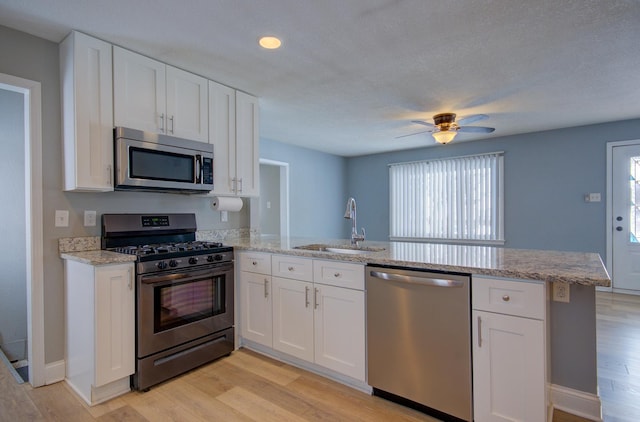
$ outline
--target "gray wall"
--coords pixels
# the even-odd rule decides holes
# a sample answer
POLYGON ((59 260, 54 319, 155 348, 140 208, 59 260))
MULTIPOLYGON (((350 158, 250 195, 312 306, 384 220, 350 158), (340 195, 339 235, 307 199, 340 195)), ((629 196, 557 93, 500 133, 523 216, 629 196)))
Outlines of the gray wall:
POLYGON ((0 317, 0 347, 10 361, 27 359, 27 312, 26 289, 26 227, 25 204, 25 170, 24 115, 24 94, 0 89, 0 201, 3 205, 0 209, 0 238, 6 247, 0 257, 0 317))
POLYGON ((58 44, 0 26, 0 72, 39 82, 42 88, 42 147, 44 252, 43 263, 45 270, 44 278, 45 362, 52 363, 64 359, 63 264, 58 252, 58 239, 62 237, 100 236, 100 227, 83 227, 83 210, 97 210, 98 222, 102 213, 131 212, 196 212, 198 228, 204 230, 249 227, 249 208, 246 200, 242 212, 229 214, 229 222, 220 222, 219 212, 212 211, 208 198, 167 194, 122 192, 100 193, 70 193, 62 191, 62 162, 61 119, 58 44), (66 228, 54 228, 54 210, 70 210, 70 225, 66 228))
MULTIPOLYGON (((358 196, 359 204, 359 224, 367 228, 368 239, 389 240, 389 210, 388 163, 473 154, 496 151, 505 151, 504 189, 505 193, 505 247, 516 248, 595 252, 604 258, 606 247, 606 142, 640 138, 640 119, 497 138, 492 140, 469 142, 455 142, 449 145, 350 158, 347 163, 347 190, 358 196), (584 195, 591 192, 602 193, 602 203, 585 203, 584 195)), ((596 392, 595 290, 589 287, 572 286, 570 304, 551 302, 552 383, 592 393, 596 392)))
POLYGON ((261 164, 260 169, 260 233, 266 235, 278 235, 281 233, 280 226, 280 166, 261 164))
POLYGON ((346 158, 289 145, 266 139, 261 139, 260 148, 260 158, 269 159, 289 163, 290 181, 289 195, 290 209, 290 237, 314 237, 345 238, 344 221, 343 216, 348 194, 345 188, 346 168, 346 158))

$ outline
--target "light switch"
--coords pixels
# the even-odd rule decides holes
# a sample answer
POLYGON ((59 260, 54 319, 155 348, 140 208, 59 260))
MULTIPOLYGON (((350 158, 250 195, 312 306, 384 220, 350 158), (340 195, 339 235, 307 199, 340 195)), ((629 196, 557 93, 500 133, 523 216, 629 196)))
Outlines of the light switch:
POLYGON ((55 213, 55 227, 68 227, 69 223, 69 211, 67 210, 56 210, 55 213))
POLYGON ((90 210, 85 210, 84 213, 84 226, 87 227, 91 227, 96 226, 96 211, 90 210))

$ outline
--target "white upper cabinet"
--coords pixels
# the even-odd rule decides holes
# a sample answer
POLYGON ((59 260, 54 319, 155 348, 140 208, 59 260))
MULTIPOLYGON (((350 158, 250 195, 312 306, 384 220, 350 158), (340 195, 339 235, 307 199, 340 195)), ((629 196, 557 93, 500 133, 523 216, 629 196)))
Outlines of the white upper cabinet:
POLYGON ((209 129, 210 135, 209 142, 214 145, 214 188, 211 195, 235 195, 236 139, 236 101, 235 90, 209 80, 209 129))
POLYGON ((236 91, 236 146, 235 191, 237 195, 244 196, 259 196, 259 107, 257 98, 242 92, 236 91))
POLYGON ((214 189, 210 195, 259 196, 259 109, 257 98, 213 82, 209 80, 209 113, 210 141, 214 146, 214 189))
POLYGON ((208 127, 208 91, 206 79, 191 73, 172 67, 153 59, 140 55, 114 45, 113 82, 114 120, 115 126, 121 126, 205 142, 209 140, 208 127))
POLYGON ((208 109, 208 82, 205 78, 167 65, 166 74, 166 83, 167 91, 166 96, 167 104, 166 108, 167 120, 167 128, 166 133, 171 135, 204 142, 209 142, 208 109))
POLYGON ((74 31, 60 44, 59 51, 60 55, 62 102, 64 163, 64 191, 113 191, 113 114, 112 91, 112 48, 110 44, 74 31))

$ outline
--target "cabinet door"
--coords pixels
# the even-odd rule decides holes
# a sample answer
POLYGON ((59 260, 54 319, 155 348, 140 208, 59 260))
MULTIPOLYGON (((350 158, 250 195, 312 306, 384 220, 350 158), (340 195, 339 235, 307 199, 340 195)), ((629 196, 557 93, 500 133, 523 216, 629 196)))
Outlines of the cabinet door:
POLYGON ((61 79, 63 114, 64 170, 64 189, 68 191, 113 191, 113 116, 112 73, 112 46, 105 42, 74 31, 60 44, 61 79))
POLYGON ((208 86, 206 78, 166 65, 166 133, 170 135, 204 142, 208 142, 209 138, 208 117, 208 86))
POLYGON ((235 194, 235 179, 236 159, 235 151, 236 139, 236 105, 235 90, 209 80, 209 142, 214 145, 214 188, 211 195, 228 194, 235 194))
POLYGON ((314 284, 314 300, 315 314, 314 318, 315 338, 315 362, 318 364, 361 381, 365 381, 365 297, 363 291, 354 290, 318 284, 314 284))
POLYGON ((112 265, 96 268, 95 289, 95 322, 96 326, 95 349, 96 360, 95 377, 95 387, 101 386, 113 381, 124 378, 134 373, 135 359, 135 314, 134 301, 135 295, 132 263, 122 265, 112 265))
POLYGON ((241 322, 241 332, 243 337, 250 340, 268 347, 272 347, 272 308, 271 285, 271 276, 243 271, 240 272, 241 304, 242 313, 241 322))
POLYGON ((545 342, 543 321, 473 310, 473 324, 474 412, 475 420, 479 422, 492 421, 544 421, 546 417, 545 382, 545 342))
POLYGON ((236 181, 237 185, 236 194, 243 196, 259 196, 259 107, 257 98, 241 92, 236 92, 236 181))
POLYGON ((155 133, 165 133, 167 123, 166 112, 166 65, 160 62, 118 47, 114 45, 113 50, 114 58, 113 69, 114 87, 114 126, 122 126, 155 133))
POLYGON ((312 301, 313 285, 309 282, 273 277, 272 281, 273 303, 273 348, 306 361, 313 362, 314 351, 313 346, 314 341, 313 330, 313 306, 312 301))

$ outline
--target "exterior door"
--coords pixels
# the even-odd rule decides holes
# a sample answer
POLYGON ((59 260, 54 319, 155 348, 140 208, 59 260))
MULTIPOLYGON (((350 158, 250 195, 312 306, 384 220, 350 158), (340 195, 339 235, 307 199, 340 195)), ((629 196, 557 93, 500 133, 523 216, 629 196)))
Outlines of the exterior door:
POLYGON ((614 289, 635 290, 640 291, 640 144, 635 145, 614 146, 612 156, 612 231, 613 261, 612 276, 614 289))

